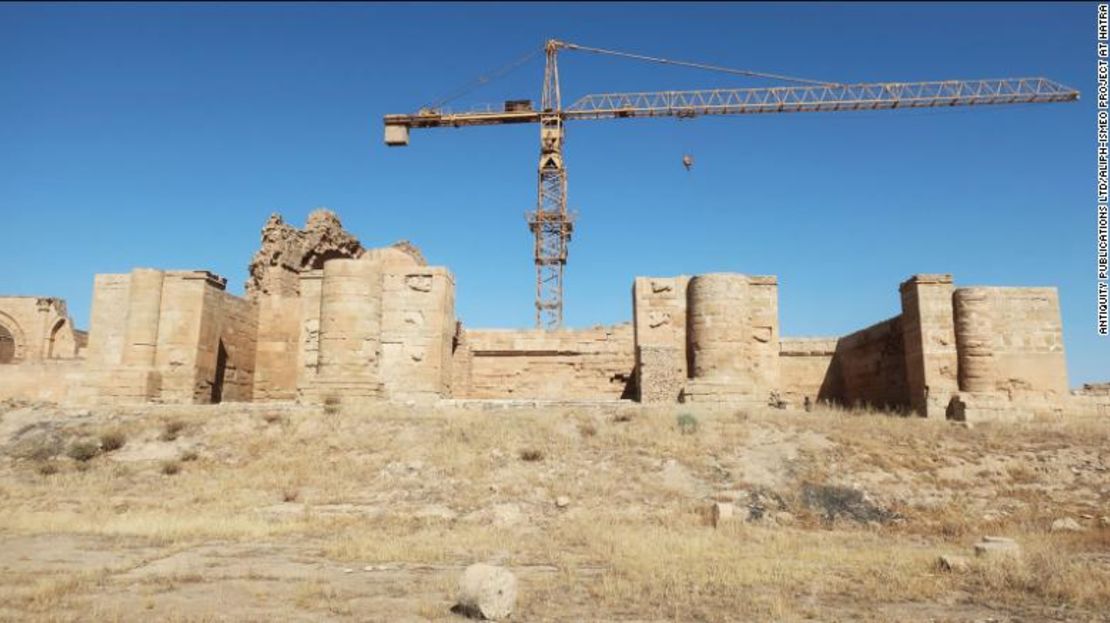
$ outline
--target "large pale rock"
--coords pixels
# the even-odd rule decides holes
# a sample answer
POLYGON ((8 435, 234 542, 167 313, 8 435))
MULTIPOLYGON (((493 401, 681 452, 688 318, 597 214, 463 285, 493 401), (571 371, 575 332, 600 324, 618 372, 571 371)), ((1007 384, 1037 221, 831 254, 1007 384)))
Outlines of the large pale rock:
POLYGON ((517 596, 517 580, 514 574, 504 568, 481 563, 468 566, 459 581, 457 605, 452 609, 456 612, 474 618, 490 620, 504 620, 512 614, 517 596))
POLYGON ((980 557, 989 558, 1018 557, 1021 553, 1021 549, 1017 542, 1012 539, 1003 537, 986 536, 979 542, 974 545, 975 554, 980 557))
POLYGON ((1068 517, 1055 519, 1051 525, 1051 532, 1078 532, 1083 530, 1083 528, 1075 519, 1068 517))
POLYGON ((721 524, 731 521, 736 517, 734 504, 725 502, 715 502, 710 510, 710 514, 711 522, 714 528, 718 527, 721 524))

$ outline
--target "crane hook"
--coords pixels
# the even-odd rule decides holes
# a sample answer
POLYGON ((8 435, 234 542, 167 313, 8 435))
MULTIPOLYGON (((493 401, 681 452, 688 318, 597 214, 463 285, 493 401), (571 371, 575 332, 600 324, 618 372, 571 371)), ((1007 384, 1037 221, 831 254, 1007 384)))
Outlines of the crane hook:
POLYGON ((682 159, 682 163, 687 171, 690 171, 694 163, 693 157, 689 154, 684 154, 682 159))

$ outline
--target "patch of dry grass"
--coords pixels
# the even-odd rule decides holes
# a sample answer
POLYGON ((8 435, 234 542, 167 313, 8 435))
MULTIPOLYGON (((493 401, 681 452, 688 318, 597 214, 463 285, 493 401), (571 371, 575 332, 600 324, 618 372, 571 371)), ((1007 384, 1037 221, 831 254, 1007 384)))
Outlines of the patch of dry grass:
MULTIPOLYGON (((303 543, 314 559, 360 565, 390 563, 460 566, 482 559, 555 568, 522 590, 521 616, 528 620, 552 619, 570 595, 592 615, 692 620, 821 618, 830 603, 927 602, 961 590, 969 601, 1015 608, 1066 605, 1095 612, 1110 608, 1107 530, 1047 535, 1045 528, 1057 514, 1092 510, 1082 504, 1105 504, 1106 472, 1092 472, 1066 489, 1046 487, 1110 445, 1107 432, 1087 422, 964 427, 876 413, 698 410, 696 434, 683 434, 674 409, 642 407, 623 420, 606 410, 548 409, 489 412, 478 409, 411 409, 384 405, 347 413, 300 409, 231 418, 219 409, 139 412, 110 423, 126 434, 128 450, 93 460, 85 473, 68 469, 43 479, 28 460, 1 469, 0 535, 79 534, 140 541, 158 549, 214 542, 303 543), (708 498, 750 488, 742 459, 754 455, 785 484, 770 492, 783 498, 798 519, 790 528, 734 522, 713 530, 696 515, 708 498), (906 517, 899 525, 878 528, 842 521, 825 524, 804 509, 803 485, 809 481, 838 489, 857 480, 884 507, 906 517), (1012 535, 1026 546, 1026 557, 1007 567, 975 561, 967 574, 938 573, 933 563, 939 552, 966 551, 969 543, 986 533, 1012 535), (115 458, 155 445, 172 422, 189 422, 190 441, 203 450, 203 457, 169 479, 159 472, 160 459, 123 464, 115 458), (493 524, 484 513, 496 505, 517 505, 523 517, 519 523, 493 524), (683 468, 677 484, 662 478, 663 463, 683 468), (570 508, 555 509, 555 497, 571 497, 570 508), (428 507, 449 509, 446 516, 421 514, 428 507), (1029 456, 1044 457, 1043 468, 1027 464, 1029 456), (543 459, 524 460, 522 449, 543 459)), ((101 575, 63 574, 4 586, 0 597, 28 613, 41 613, 95 591, 101 575)), ((322 615, 358 617, 347 595, 324 580, 306 580, 290 591, 293 606, 322 615)))

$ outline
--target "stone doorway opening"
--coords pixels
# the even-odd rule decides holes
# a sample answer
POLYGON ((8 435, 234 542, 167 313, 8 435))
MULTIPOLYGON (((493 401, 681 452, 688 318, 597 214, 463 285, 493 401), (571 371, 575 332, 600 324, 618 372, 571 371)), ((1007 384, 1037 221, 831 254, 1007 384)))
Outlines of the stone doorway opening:
POLYGON ((216 363, 215 374, 212 386, 211 403, 216 404, 222 401, 227 363, 228 355, 222 339, 218 343, 218 347, 216 363))
POLYGON ((15 356, 15 341, 13 336, 9 330, 4 325, 0 324, 0 364, 4 364, 13 363, 15 356))

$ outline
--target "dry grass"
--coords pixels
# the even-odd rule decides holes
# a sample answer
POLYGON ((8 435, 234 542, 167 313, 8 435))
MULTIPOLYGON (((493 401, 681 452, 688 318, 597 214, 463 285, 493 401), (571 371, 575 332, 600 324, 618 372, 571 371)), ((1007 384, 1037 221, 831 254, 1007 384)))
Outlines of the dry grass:
MULTIPOLYGON (((1095 466, 1110 443, 1108 431, 1087 421, 967 428, 909 418, 816 409, 812 412, 698 410, 696 434, 683 434, 675 410, 654 408, 609 413, 582 409, 497 412, 462 409, 417 410, 383 406, 341 414, 306 408, 236 418, 219 409, 124 413, 114 421, 133 453, 163 437, 169 422, 187 422, 191 440, 201 442, 205 457, 167 478, 157 461, 118 463, 112 454, 88 463, 88 471, 65 470, 43 479, 28 458, 0 468, 0 539, 34 535, 81 535, 165 550, 215 543, 290 544, 302 548, 302 557, 335 565, 399 564, 454 568, 477 560, 499 560, 512 567, 541 566, 552 570, 529 578, 522 588, 522 620, 653 618, 688 620, 827 618, 861 619, 902 603, 941 603, 955 591, 969 603, 1026 615, 1062 605, 1092 613, 1110 609, 1110 531, 1098 528, 1075 534, 1049 534, 1044 530, 1056 515, 1104 514, 1110 482, 1095 466), (753 491, 759 471, 797 520, 789 527, 739 521, 708 529, 698 514, 711 498, 731 500, 737 490, 753 491), (938 553, 962 553, 982 534, 1003 534, 1019 539, 1027 554, 1018 562, 995 564, 976 560, 967 574, 939 573, 934 564, 938 553), (858 504, 850 484, 867 491, 875 507, 905 517, 893 525, 877 525, 840 516, 823 523, 821 505, 806 500, 806 482, 831 501, 858 504), (500 522, 489 509, 509 505, 519 508, 520 520, 500 522), (563 494, 574 500, 568 509, 556 510, 553 500, 563 494), (682 468, 671 481, 663 476, 666 462, 682 468)), ((122 582, 110 573, 69 573, 0 577, 1 619, 15 612, 40 614, 86 601, 108 621, 127 610, 96 604, 101 585, 122 582)), ((309 577, 288 586, 288 606, 329 617, 359 619, 353 596, 327 579, 309 577)), ((183 577, 169 578, 156 596, 193 589, 183 577)), ((426 580, 449 593, 451 571, 426 580)), ((412 612, 443 612, 441 605, 420 602, 412 612)), ((160 609, 156 618, 172 620, 179 615, 160 609)))
POLYGON ((126 436, 124 432, 119 430, 105 431, 100 436, 100 449, 104 452, 111 452, 123 448, 126 442, 126 436))
POLYGON ((186 425, 182 420, 172 419, 164 423, 162 432, 160 436, 160 441, 169 442, 175 441, 178 437, 185 429, 186 425))

